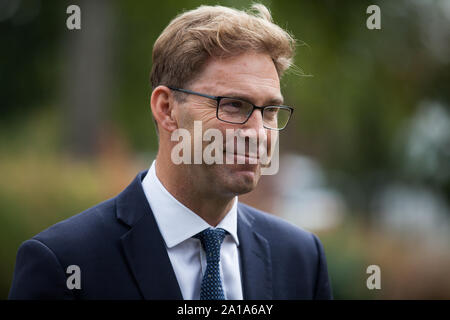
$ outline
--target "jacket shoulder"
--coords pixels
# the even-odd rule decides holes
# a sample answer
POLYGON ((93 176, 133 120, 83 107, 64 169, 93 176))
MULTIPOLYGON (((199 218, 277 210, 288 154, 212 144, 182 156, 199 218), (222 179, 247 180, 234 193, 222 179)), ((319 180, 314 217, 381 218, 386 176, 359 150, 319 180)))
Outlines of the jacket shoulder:
POLYGON ((103 202, 80 213, 68 218, 53 225, 34 236, 32 239, 40 241, 56 253, 63 253, 68 250, 79 250, 81 252, 87 248, 96 246, 103 243, 109 238, 107 234, 113 232, 119 228, 124 228, 117 221, 115 213, 115 197, 103 202))
POLYGON ((271 214, 255 208, 243 203, 239 203, 239 208, 242 214, 252 225, 255 230, 261 234, 270 238, 274 236, 278 239, 293 239, 296 241, 306 242, 312 244, 314 244, 316 236, 311 232, 293 224, 290 222, 273 214, 271 214))
POLYGON ((279 284, 275 290, 275 294, 278 298, 285 299, 292 299, 292 296, 311 299, 331 299, 332 295, 331 286, 328 274, 326 259, 324 249, 318 237, 311 232, 296 226, 289 222, 281 218, 254 208, 244 204, 240 204, 239 211, 243 220, 249 224, 252 230, 264 238, 270 249, 272 260, 277 262, 272 264, 273 270, 279 280, 275 281, 279 284), (306 288, 306 295, 299 295, 299 288, 306 288), (287 278, 283 275, 296 274, 297 276, 287 278))

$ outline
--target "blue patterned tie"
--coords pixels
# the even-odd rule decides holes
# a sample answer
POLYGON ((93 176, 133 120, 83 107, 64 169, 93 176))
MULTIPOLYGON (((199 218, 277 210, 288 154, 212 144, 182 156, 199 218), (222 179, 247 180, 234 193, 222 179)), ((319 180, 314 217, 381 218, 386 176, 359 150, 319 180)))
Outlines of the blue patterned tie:
POLYGON ((219 228, 214 229, 208 228, 193 237, 200 239, 201 242, 206 254, 207 263, 206 270, 202 280, 201 286, 200 299, 203 300, 225 300, 221 279, 220 274, 220 251, 221 245, 227 232, 223 229, 219 228))

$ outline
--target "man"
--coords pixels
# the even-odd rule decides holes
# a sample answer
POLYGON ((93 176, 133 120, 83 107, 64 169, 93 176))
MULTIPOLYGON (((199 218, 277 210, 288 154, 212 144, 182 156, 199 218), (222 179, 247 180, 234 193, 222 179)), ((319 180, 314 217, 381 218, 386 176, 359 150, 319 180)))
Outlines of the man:
MULTIPOLYGON (((330 299, 332 295, 323 248, 317 237, 282 220, 238 202, 237 196, 249 192, 257 185, 263 165, 260 151, 265 149, 271 157, 273 133, 285 128, 293 108, 282 106, 283 100, 280 90, 280 77, 292 62, 294 41, 286 32, 272 22, 268 11, 263 5, 254 5, 255 14, 218 6, 203 6, 179 15, 167 26, 154 45, 153 55, 151 108, 159 136, 159 151, 148 172, 141 172, 129 186, 118 196, 53 226, 25 242, 19 248, 10 299, 330 299), (227 161, 191 161, 197 145, 182 151, 185 162, 176 163, 178 136, 184 132, 186 141, 194 143, 195 123, 201 123, 202 135, 213 129, 225 136, 228 129, 234 131, 232 141, 247 137, 244 151, 230 148, 229 139, 217 140, 221 148, 215 150, 214 159, 224 156, 227 161), (257 154, 250 144, 253 138, 265 142, 256 146, 257 154)), ((207 148, 204 139, 199 149, 207 148)))

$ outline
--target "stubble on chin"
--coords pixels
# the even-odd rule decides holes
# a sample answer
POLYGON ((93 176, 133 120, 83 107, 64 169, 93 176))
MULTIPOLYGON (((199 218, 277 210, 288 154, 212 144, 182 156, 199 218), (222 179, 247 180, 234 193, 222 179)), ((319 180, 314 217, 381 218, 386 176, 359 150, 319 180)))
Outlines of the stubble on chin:
POLYGON ((247 166, 246 170, 240 170, 235 166, 244 166, 242 165, 221 165, 225 167, 220 168, 220 172, 218 176, 216 182, 221 184, 224 191, 234 195, 239 195, 247 193, 253 191, 257 185, 260 177, 260 167, 258 166, 253 170, 249 170, 247 166))

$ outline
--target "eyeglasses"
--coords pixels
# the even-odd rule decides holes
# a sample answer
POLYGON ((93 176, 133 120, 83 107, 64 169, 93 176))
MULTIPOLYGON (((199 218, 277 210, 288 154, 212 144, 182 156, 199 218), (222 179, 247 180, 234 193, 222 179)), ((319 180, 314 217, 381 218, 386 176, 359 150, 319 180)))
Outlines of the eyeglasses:
POLYGON ((235 124, 243 124, 247 122, 255 109, 261 109, 262 111, 263 124, 264 128, 272 130, 283 130, 287 125, 294 109, 288 106, 257 106, 245 100, 236 98, 220 96, 212 96, 188 90, 168 86, 169 89, 176 91, 208 98, 217 101, 216 114, 216 118, 224 122, 235 124))

